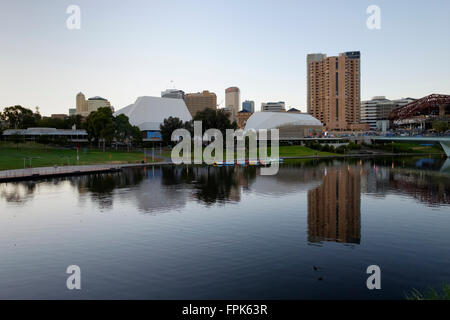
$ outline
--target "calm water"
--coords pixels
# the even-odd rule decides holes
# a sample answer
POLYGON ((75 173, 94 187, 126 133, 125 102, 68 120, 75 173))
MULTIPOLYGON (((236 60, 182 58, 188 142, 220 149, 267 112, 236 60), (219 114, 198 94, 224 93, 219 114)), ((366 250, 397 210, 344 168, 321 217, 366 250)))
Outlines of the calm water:
POLYGON ((401 159, 397 158, 347 162, 341 161, 285 163, 276 176, 260 176, 258 168, 159 167, 143 169, 130 169, 120 173, 21 183, 0 184, 0 298, 54 298, 214 299, 395 298, 403 299, 404 293, 412 288, 423 288, 450 281, 450 159, 401 159), (82 291, 66 290, 66 267, 73 264, 80 266, 82 275, 82 291), (380 265, 382 271, 381 290, 369 291, 366 286, 366 267, 372 264, 380 265))

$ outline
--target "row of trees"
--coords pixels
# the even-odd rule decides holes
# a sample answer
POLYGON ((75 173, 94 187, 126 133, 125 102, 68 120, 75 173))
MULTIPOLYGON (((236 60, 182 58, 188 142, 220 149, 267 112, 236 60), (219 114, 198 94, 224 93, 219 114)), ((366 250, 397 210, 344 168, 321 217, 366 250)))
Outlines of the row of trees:
MULTIPOLYGON (((31 127, 47 127, 61 129, 71 129, 75 124, 77 128, 81 128, 87 131, 89 141, 99 144, 108 145, 114 141, 125 144, 139 144, 142 140, 142 135, 138 127, 131 125, 127 116, 122 114, 115 117, 110 108, 106 107, 93 112, 85 119, 79 115, 71 116, 65 119, 43 117, 38 113, 18 105, 4 108, 0 115, 0 121, 3 125, 3 129, 25 129, 31 127)), ((193 121, 197 121, 202 121, 203 134, 206 130, 213 128, 221 131, 225 135, 226 129, 237 129, 237 123, 229 121, 229 114, 224 110, 206 109, 197 113, 194 117, 192 121, 184 122, 175 117, 170 117, 164 120, 160 127, 163 142, 168 145, 172 144, 171 137, 173 131, 180 128, 184 128, 188 130, 193 134, 193 121)))
POLYGON ((432 122, 432 127, 436 132, 441 133, 445 132, 445 131, 449 130, 450 126, 448 121, 436 120, 432 122))
POLYGON ((97 111, 93 112, 85 119, 79 115, 74 115, 64 119, 43 117, 39 113, 23 107, 19 105, 4 108, 0 115, 0 133, 6 129, 26 129, 32 127, 45 127, 61 129, 69 129, 74 126, 87 130, 89 141, 97 143, 103 142, 103 145, 110 144, 114 141, 125 144, 135 143, 136 144, 142 142, 142 136, 138 127, 131 125, 127 116, 121 115, 114 117, 111 109, 107 107, 98 109, 97 111))
POLYGON ((174 144, 171 140, 171 136, 173 131, 177 129, 183 128, 189 131, 193 136, 193 121, 196 121, 202 121, 202 133, 209 129, 217 129, 221 131, 224 136, 227 128, 237 130, 237 125, 235 121, 233 122, 230 121, 228 112, 224 110, 205 109, 205 110, 198 112, 194 117, 192 121, 183 122, 183 121, 176 117, 170 117, 164 120, 164 121, 160 126, 160 130, 162 138, 164 144, 169 145, 174 144))
POLYGON ((3 129, 25 129, 31 127, 47 127, 61 129, 71 129, 75 124, 77 128, 82 128, 83 124, 83 118, 79 115, 73 115, 67 118, 63 119, 58 118, 42 117, 39 113, 23 107, 19 105, 7 107, 0 114, 0 119, 3 129))

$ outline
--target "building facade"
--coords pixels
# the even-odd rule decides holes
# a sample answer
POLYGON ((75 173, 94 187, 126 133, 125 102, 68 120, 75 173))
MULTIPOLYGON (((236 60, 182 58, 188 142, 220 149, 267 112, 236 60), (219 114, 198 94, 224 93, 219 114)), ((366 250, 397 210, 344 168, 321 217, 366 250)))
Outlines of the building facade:
POLYGON ((255 102, 253 101, 245 100, 242 104, 242 111, 254 113, 252 112, 255 112, 255 102))
POLYGON ((240 89, 236 87, 230 87, 225 90, 225 107, 228 112, 229 112, 230 116, 230 121, 236 121, 237 119, 237 115, 239 111, 240 103, 240 89))
POLYGON ((217 97, 215 93, 205 90, 201 93, 189 93, 185 95, 185 102, 188 109, 193 118, 197 112, 202 111, 209 108, 210 109, 217 110, 217 97))
POLYGON ((360 51, 340 53, 339 56, 328 57, 324 54, 307 54, 307 109, 309 113, 324 123, 328 130, 347 130, 358 127, 360 123, 360 51))
POLYGON ((236 121, 239 129, 244 129, 247 122, 247 121, 253 113, 254 112, 250 112, 243 110, 237 113, 237 117, 236 121))
POLYGON ((261 111, 264 112, 284 112, 286 111, 285 106, 285 102, 281 101, 279 102, 273 102, 261 103, 261 111))
POLYGON ((168 98, 185 99, 185 93, 183 90, 173 89, 168 89, 166 90, 161 92, 161 97, 168 98))
POLYGON ((88 108, 86 99, 84 94, 80 92, 79 92, 76 97, 76 114, 87 116, 88 114, 88 108))
POLYGON ((389 115, 396 106, 393 101, 387 99, 383 96, 377 96, 369 100, 361 102, 361 108, 360 112, 361 122, 369 124, 371 130, 377 130, 377 121, 384 120, 388 119, 389 115))
POLYGON ((405 105, 416 100, 412 98, 405 98, 393 100, 386 99, 386 96, 376 96, 370 100, 362 101, 361 104, 360 116, 361 118, 361 123, 369 124, 371 130, 378 130, 385 131, 389 126, 386 127, 386 123, 384 121, 389 119, 389 116, 393 110, 397 108, 405 105))
POLYGON ((316 136, 323 132, 323 125, 320 121, 309 114, 305 113, 301 114, 284 112, 256 112, 251 115, 251 117, 246 121, 245 130, 253 129, 257 131, 262 129, 263 130, 278 129, 279 137, 280 140, 287 139, 311 137, 316 136))
POLYGON ((97 96, 90 98, 87 101, 84 94, 80 92, 80 93, 77 94, 76 99, 76 114, 78 115, 82 115, 83 117, 87 117, 90 113, 98 110, 99 108, 104 107, 108 107, 112 109, 114 111, 110 103, 107 99, 97 96))

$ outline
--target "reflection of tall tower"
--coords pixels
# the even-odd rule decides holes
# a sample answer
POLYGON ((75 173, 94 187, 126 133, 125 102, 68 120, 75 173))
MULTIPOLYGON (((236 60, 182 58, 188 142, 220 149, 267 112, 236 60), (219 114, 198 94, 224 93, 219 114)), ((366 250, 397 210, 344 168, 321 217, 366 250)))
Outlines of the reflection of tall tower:
POLYGON ((341 167, 339 168, 329 168, 320 187, 308 192, 308 241, 312 242, 331 241, 360 244, 360 204, 361 192, 359 171, 355 168, 347 167, 341 167))

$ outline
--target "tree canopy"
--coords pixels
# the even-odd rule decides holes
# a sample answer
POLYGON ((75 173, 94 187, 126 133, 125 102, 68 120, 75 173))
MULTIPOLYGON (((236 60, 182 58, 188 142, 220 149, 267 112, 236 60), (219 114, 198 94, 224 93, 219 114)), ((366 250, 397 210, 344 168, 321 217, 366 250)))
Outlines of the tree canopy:
POLYGON ((168 145, 172 144, 171 138, 172 134, 172 132, 176 130, 176 129, 185 128, 185 125, 182 120, 181 120, 177 117, 171 117, 164 119, 164 120, 162 124, 160 124, 160 131, 162 138, 164 144, 168 145))
POLYGON ((25 129, 29 127, 35 127, 41 118, 40 114, 36 113, 29 109, 23 107, 19 105, 7 107, 0 113, 0 120, 4 121, 7 124, 8 128, 15 129, 25 129))
POLYGON ((207 108, 202 111, 197 112, 193 119, 195 121, 202 121, 202 127, 203 133, 209 129, 217 129, 221 131, 224 136, 227 130, 225 129, 230 129, 237 130, 237 125, 235 121, 233 122, 230 121, 228 112, 222 109, 216 110, 211 109, 207 108))
POLYGON ((102 141, 107 144, 111 143, 114 139, 118 142, 127 143, 131 142, 138 143, 142 141, 141 133, 138 127, 131 125, 127 116, 122 114, 115 117, 114 116, 110 107, 104 107, 90 113, 86 120, 86 130, 88 134, 88 138, 98 143, 102 141))
POLYGON ((449 129, 449 123, 447 121, 435 120, 432 124, 432 128, 439 133, 444 132, 449 129))

